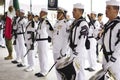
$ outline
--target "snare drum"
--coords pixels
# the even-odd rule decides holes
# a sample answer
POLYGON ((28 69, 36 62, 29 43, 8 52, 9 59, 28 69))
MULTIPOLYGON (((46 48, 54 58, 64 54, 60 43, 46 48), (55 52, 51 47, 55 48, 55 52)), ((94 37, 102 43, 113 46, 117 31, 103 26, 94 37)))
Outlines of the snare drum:
POLYGON ((62 79, 63 80, 75 80, 77 72, 76 73, 76 69, 75 65, 76 67, 74 59, 75 58, 71 59, 69 58, 71 57, 69 57, 65 58, 61 59, 61 60, 56 66, 56 68, 59 74, 60 72, 62 79))
POLYGON ((116 80, 114 76, 109 69, 106 73, 102 68, 101 70, 100 70, 96 73, 94 73, 96 74, 92 76, 89 80, 109 80, 107 79, 112 80, 116 80))

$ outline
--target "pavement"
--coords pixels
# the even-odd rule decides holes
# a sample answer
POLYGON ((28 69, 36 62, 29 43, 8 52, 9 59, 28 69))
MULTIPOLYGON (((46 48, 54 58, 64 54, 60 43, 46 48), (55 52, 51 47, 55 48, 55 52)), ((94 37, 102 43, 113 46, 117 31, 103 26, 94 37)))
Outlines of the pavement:
MULTIPOLYGON (((6 48, 0 48, 0 80, 58 80, 56 79, 55 68, 53 68, 49 74, 45 77, 43 78, 39 78, 33 75, 41 70, 39 68, 39 63, 38 58, 35 58, 35 70, 31 72, 26 72, 24 71, 25 67, 19 68, 15 65, 17 64, 13 64, 12 65, 11 60, 4 60, 4 57, 6 57, 8 53, 6 48)), ((97 63, 97 70, 92 72, 86 71, 85 69, 86 79, 89 80, 89 78, 95 74, 95 73, 101 69, 101 63, 97 63)), ((48 61, 49 59, 49 64, 48 64, 50 68, 53 64, 54 64, 52 51, 50 50, 49 54, 49 58, 48 61)), ((86 60, 86 62, 86 67, 88 64, 86 60)), ((14 54, 14 58, 15 56, 15 52, 13 52, 14 54)), ((101 61, 101 56, 100 59, 101 61)))

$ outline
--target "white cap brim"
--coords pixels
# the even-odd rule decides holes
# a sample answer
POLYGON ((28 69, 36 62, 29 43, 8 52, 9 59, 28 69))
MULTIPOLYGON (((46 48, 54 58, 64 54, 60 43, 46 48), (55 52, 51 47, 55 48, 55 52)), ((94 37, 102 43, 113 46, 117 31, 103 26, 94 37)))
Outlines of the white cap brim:
POLYGON ((24 13, 26 12, 22 9, 20 9, 21 14, 22 13, 24 13))
POLYGON ((77 3, 73 5, 73 8, 84 9, 84 5, 80 3, 77 3))
POLYGON ((41 8, 41 12, 42 11, 47 13, 48 12, 46 8, 41 8))
POLYGON ((120 6, 120 2, 116 0, 108 0, 110 1, 106 1, 106 5, 119 6, 120 6))

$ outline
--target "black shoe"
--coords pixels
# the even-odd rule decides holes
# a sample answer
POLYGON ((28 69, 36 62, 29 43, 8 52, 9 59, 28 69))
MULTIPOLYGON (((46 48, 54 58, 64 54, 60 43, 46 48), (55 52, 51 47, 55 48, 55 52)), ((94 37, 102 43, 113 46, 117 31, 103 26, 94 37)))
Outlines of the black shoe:
POLYGON ((35 73, 35 76, 39 75, 41 73, 39 72, 40 73, 35 73))
POLYGON ((18 61, 15 60, 13 61, 10 62, 14 64, 20 63, 18 61))
POLYGON ((0 46, 1 48, 5 48, 5 46, 1 45, 0 46))
POLYGON ((93 68, 86 68, 84 69, 89 71, 91 72, 96 70, 93 69, 93 68))
POLYGON ((89 70, 90 72, 95 71, 93 68, 89 68, 89 70))
POLYGON ((39 77, 46 77, 42 74, 40 73, 35 76, 39 77))
POLYGON ((89 68, 86 68, 84 69, 89 71, 89 68))
POLYGON ((17 64, 17 67, 25 67, 25 65, 24 65, 20 63, 21 64, 17 64))

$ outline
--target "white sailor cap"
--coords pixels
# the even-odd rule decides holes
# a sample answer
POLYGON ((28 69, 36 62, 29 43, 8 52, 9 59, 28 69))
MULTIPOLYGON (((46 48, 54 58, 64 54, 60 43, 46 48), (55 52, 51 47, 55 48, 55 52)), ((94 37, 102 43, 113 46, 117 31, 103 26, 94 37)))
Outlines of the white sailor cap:
POLYGON ((47 9, 45 8, 41 8, 41 12, 42 11, 47 13, 47 9))
POLYGON ((110 1, 106 1, 106 5, 119 6, 120 6, 120 2, 116 0, 108 0, 110 1))
POLYGON ((61 7, 58 7, 57 12, 61 12, 66 14, 67 12, 67 10, 61 7))
POLYGON ((73 5, 73 8, 84 9, 84 5, 80 3, 77 3, 73 5))
POLYGON ((96 14, 98 14, 94 11, 93 11, 90 13, 96 14))
POLYGON ((24 13, 26 12, 22 9, 20 9, 21 14, 22 13, 24 13))

